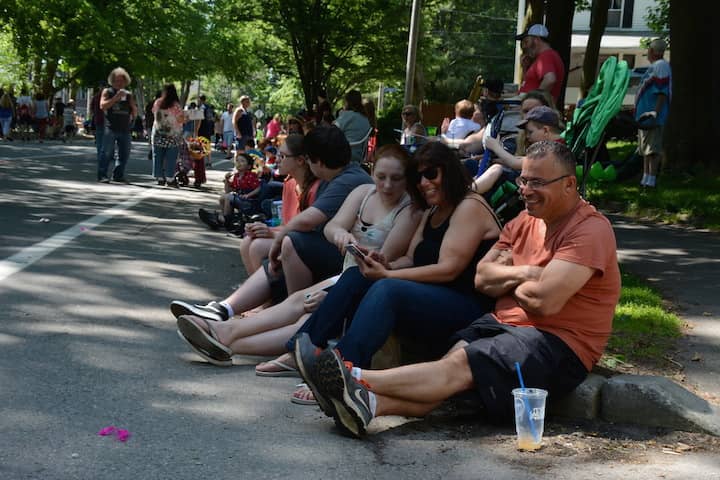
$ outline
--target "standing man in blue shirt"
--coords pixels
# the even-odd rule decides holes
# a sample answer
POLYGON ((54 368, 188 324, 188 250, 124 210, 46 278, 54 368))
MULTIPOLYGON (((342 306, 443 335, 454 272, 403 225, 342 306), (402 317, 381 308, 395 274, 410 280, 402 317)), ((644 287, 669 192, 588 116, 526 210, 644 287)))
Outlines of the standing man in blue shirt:
POLYGON ((663 128, 667 120, 671 91, 671 69, 669 63, 663 58, 667 45, 662 39, 655 39, 650 44, 647 55, 651 63, 641 81, 636 97, 636 120, 639 126, 638 135, 638 150, 644 158, 643 176, 641 182, 642 186, 654 188, 663 151, 662 146, 663 128))

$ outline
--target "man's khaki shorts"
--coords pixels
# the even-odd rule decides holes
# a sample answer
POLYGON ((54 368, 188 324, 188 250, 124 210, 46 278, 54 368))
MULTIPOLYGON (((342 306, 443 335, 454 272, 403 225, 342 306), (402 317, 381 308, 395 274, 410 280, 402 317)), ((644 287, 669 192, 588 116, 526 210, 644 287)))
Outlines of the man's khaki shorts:
POLYGON ((639 153, 643 156, 651 155, 654 154, 661 155, 663 151, 662 143, 663 133, 663 125, 658 125, 657 127, 649 130, 638 130, 638 147, 639 153))

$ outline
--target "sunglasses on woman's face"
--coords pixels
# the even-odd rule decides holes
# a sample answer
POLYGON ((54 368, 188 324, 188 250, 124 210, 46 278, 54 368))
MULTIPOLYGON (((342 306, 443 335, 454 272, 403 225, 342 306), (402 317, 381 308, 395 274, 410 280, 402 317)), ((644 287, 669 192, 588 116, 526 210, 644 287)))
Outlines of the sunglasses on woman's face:
POLYGON ((434 167, 429 167, 421 171, 418 171, 418 183, 420 183, 423 177, 428 180, 432 180, 436 179, 439 173, 439 166, 432 166, 434 167))

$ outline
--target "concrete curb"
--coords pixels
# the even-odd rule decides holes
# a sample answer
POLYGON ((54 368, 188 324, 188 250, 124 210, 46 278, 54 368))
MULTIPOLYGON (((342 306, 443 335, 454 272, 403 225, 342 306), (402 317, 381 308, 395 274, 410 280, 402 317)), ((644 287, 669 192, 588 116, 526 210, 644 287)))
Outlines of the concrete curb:
POLYGON ((549 398, 548 415, 556 417, 589 420, 598 419, 614 423, 633 424, 704 433, 720 436, 720 409, 668 379, 663 377, 634 375, 623 375, 607 378, 591 373, 586 380, 571 394, 556 401, 549 398))

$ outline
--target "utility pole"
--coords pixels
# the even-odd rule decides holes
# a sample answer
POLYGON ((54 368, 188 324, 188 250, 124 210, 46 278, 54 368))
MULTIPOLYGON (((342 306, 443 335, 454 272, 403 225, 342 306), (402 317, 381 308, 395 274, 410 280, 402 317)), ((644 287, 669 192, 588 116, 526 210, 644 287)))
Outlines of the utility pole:
POLYGON ((416 61, 416 56, 418 35, 420 20, 420 12, 422 0, 413 0, 408 47, 406 70, 404 105, 412 103, 416 61))

